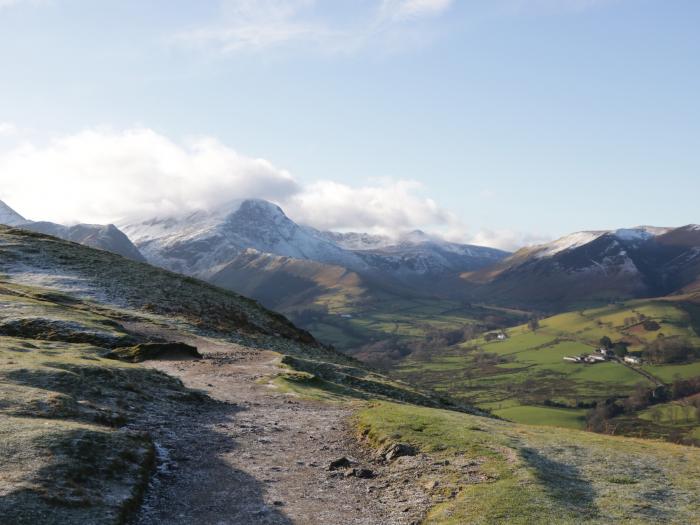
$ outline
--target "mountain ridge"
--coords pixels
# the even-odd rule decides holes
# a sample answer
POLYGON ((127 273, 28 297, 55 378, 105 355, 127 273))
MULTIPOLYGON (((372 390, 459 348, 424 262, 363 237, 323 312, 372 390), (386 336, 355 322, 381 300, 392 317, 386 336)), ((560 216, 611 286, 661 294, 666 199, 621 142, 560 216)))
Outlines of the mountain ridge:
POLYGON ((95 248, 109 251, 130 259, 142 262, 146 260, 129 238, 118 228, 112 224, 103 225, 83 223, 67 226, 47 221, 35 221, 27 220, 1 200, 0 203, 0 224, 24 229, 53 236, 95 248))
POLYGON ((503 301, 508 293, 514 303, 542 307, 565 308, 592 301, 608 301, 625 298, 662 296, 680 292, 700 277, 700 230, 695 224, 675 228, 641 227, 599 231, 578 232, 545 244, 523 248, 494 266, 461 275, 464 280, 477 286, 477 295, 491 294, 503 301))

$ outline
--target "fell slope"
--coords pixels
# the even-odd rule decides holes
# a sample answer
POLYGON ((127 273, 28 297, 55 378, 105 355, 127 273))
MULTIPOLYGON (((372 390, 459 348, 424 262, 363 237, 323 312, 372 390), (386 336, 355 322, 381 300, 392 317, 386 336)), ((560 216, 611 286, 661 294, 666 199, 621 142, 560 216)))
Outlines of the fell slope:
MULTIPOLYGON (((524 423, 583 428, 587 412, 596 403, 603 403, 611 399, 625 399, 633 394, 639 384, 652 389, 661 385, 670 386, 677 378, 686 379, 700 376, 700 353, 696 352, 678 362, 632 365, 617 358, 594 364, 573 363, 563 358, 598 353, 601 339, 608 336, 614 343, 624 342, 630 354, 640 356, 645 347, 661 338, 671 341, 675 339, 692 348, 700 349, 700 333, 698 296, 687 295, 667 298, 637 300, 561 314, 540 320, 536 329, 523 325, 505 330, 506 340, 479 337, 455 346, 435 349, 429 354, 412 356, 397 368, 396 373, 404 379, 445 393, 481 407, 491 409, 499 416, 524 423)), ((657 437, 668 437, 674 432, 674 426, 650 425, 638 420, 634 425, 619 426, 618 431, 657 437)), ((693 441, 695 426, 691 423, 682 427, 682 434, 675 433, 675 439, 693 441)))
POLYGON ((671 444, 598 435, 579 431, 528 426, 439 410, 379 403, 359 412, 355 421, 358 432, 370 445, 379 448, 396 441, 412 444, 427 456, 426 465, 444 464, 443 469, 425 468, 419 478, 430 490, 434 505, 423 523, 436 525, 487 524, 508 524, 527 525, 535 523, 580 524, 641 524, 664 523, 681 525, 696 522, 699 510, 697 492, 700 487, 700 450, 671 444))
POLYGON ((493 301, 554 312, 601 304, 612 301, 644 297, 655 297, 680 292, 700 278, 700 230, 695 224, 678 228, 641 227, 611 231, 581 232, 570 235, 551 243, 522 249, 493 267, 463 274, 463 279, 476 286, 473 292, 477 297, 490 297, 493 301))
POLYGON ((463 523, 531 523, 541 517, 563 523, 689 523, 698 512, 698 449, 561 430, 541 429, 440 408, 447 405, 435 396, 386 377, 322 345, 282 317, 245 298, 194 279, 61 240, 16 229, 0 228, 0 347, 0 431, 4 446, 0 450, 0 515, 17 524, 122 523, 129 517, 140 525, 203 522, 356 524, 463 523), (204 358, 173 358, 134 364, 106 359, 110 349, 143 343, 176 342, 197 346, 204 358), (329 471, 329 461, 349 455, 348 466, 329 471), (149 485, 151 465, 158 465, 149 485))
POLYGON ((66 226, 46 221, 31 221, 26 219, 0 200, 0 225, 17 227, 58 237, 62 239, 83 244, 87 246, 112 252, 127 258, 145 263, 145 259, 125 234, 114 225, 79 224, 71 226, 66 226))
POLYGON ((104 252, 23 230, 0 227, 0 386, 0 425, 4 446, 0 452, 0 515, 16 524, 121 523, 137 509, 155 462, 164 460, 157 451, 157 442, 188 425, 197 440, 211 441, 215 438, 202 421, 186 423, 192 414, 221 417, 221 410, 208 398, 153 368, 107 359, 112 349, 140 344, 194 339, 205 347, 211 340, 219 342, 218 351, 202 360, 208 364, 235 361, 241 352, 278 363, 261 368, 251 379, 260 379, 260 372, 316 384, 341 392, 349 399, 380 398, 408 400, 438 406, 444 404, 434 396, 375 373, 355 361, 317 343, 309 334, 294 327, 289 321, 250 300, 202 282, 104 252))

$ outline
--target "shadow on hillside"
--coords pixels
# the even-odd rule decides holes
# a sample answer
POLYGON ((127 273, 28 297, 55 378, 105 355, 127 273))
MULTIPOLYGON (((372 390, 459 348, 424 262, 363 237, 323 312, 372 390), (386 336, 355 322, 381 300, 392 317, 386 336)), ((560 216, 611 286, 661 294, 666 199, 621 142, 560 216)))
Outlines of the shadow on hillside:
POLYGON ((590 482, 583 478, 579 470, 574 466, 547 457, 536 450, 529 448, 523 448, 520 455, 527 465, 534 469, 537 479, 541 482, 549 496, 556 501, 575 511, 582 518, 592 518, 598 515, 598 509, 595 503, 595 492, 590 482))
POLYGON ((130 525, 190 525, 194 523, 230 524, 245 523, 255 523, 275 525, 291 525, 292 521, 283 514, 280 509, 265 502, 265 485, 246 472, 233 468, 225 461, 224 456, 236 452, 237 446, 235 440, 223 431, 216 430, 235 423, 235 415, 243 409, 224 403, 208 402, 202 407, 196 407, 160 423, 152 422, 160 425, 156 438, 159 457, 157 473, 153 478, 139 513, 130 521, 130 525))
POLYGON ((215 523, 255 523, 291 525, 291 521, 276 507, 265 503, 265 484, 226 462, 224 456, 236 450, 235 438, 220 429, 232 426, 241 407, 210 400, 200 392, 183 387, 179 380, 153 370, 140 368, 118 369, 91 366, 57 365, 50 368, 14 371, 4 375, 3 380, 46 396, 28 400, 18 396, 4 412, 24 418, 43 435, 22 444, 22 455, 0 448, 0 469, 27 470, 23 488, 0 495, 0 523, 25 523, 35 525, 69 523, 114 523, 130 516, 132 525, 215 523), (144 475, 152 461, 153 453, 147 454, 143 450, 156 450, 155 468, 149 481, 144 475), (51 420, 71 423, 70 429, 50 425, 51 420), (49 458, 48 463, 41 461, 36 468, 37 458, 49 458), (113 413, 119 414, 112 419, 102 416, 113 413), (143 505, 138 505, 145 490, 143 505))

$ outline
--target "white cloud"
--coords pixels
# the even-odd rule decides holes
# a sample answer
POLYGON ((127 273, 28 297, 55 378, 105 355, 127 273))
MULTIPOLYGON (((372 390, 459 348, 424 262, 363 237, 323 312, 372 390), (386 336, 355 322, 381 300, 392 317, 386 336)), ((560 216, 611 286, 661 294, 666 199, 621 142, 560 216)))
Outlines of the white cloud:
POLYGON ((201 138, 181 145, 149 129, 139 128, 123 131, 89 130, 55 139, 43 146, 26 143, 0 153, 0 198, 32 220, 44 219, 62 222, 112 222, 123 217, 171 214, 184 210, 215 206, 236 197, 255 197, 277 200, 300 190, 298 183, 285 171, 264 160, 245 157, 212 138, 201 138))
POLYGON ((356 188, 330 181, 321 181, 304 187, 286 171, 265 160, 246 157, 211 137, 198 138, 181 144, 145 127, 121 131, 94 129, 56 138, 43 146, 25 142, 0 153, 0 198, 31 219, 64 222, 113 222, 126 218, 166 216, 198 209, 210 209, 234 199, 254 197, 267 199, 281 204, 294 219, 321 228, 367 229, 377 231, 393 232, 432 225, 441 226, 457 223, 454 217, 431 200, 420 195, 420 184, 408 181, 382 181, 356 188))
POLYGON ((0 138, 5 137, 12 137, 18 134, 19 132, 18 128, 13 124, 9 122, 0 122, 0 138))
POLYGON ((289 199, 286 207, 291 217, 301 222, 309 224, 321 229, 369 231, 375 233, 395 233, 417 228, 444 227, 458 223, 457 219, 449 212, 439 207, 433 200, 420 195, 421 184, 414 181, 398 180, 384 180, 374 184, 355 187, 331 181, 321 181, 306 187, 303 191, 289 199))
POLYGON ((294 41, 318 41, 329 37, 331 31, 323 25, 310 22, 301 16, 316 4, 313 0, 229 0, 223 3, 222 21, 176 35, 175 41, 207 46, 211 45, 226 53, 245 49, 259 50, 294 41))
POLYGON ((0 0, 0 9, 4 8, 8 8, 17 6, 21 4, 37 5, 47 3, 51 0, 0 0))
MULTIPOLYGON (((359 6, 353 17, 328 15, 326 6, 334 6, 329 0, 224 0, 218 21, 176 34, 172 40, 177 43, 206 48, 212 48, 224 53, 244 51, 257 51, 295 44, 312 44, 316 50, 326 53, 352 52, 384 39, 390 40, 394 49, 402 31, 402 26, 421 17, 440 14, 450 8, 454 0, 377 0, 359 6)), ((416 40, 415 34, 406 31, 405 35, 410 44, 416 40)))
POLYGON ((383 0, 383 11, 392 13, 396 17, 412 17, 428 15, 436 15, 446 11, 453 5, 453 0, 383 0))
POLYGON ((483 229, 472 235, 462 235, 461 241, 476 245, 493 247, 508 251, 515 251, 521 247, 548 242, 552 240, 550 237, 521 232, 510 230, 495 230, 483 229))
POLYGON ((416 181, 387 179, 354 186, 328 180, 303 185, 289 173, 266 160, 245 157, 213 137, 202 137, 179 143, 146 127, 117 131, 102 127, 58 137, 45 144, 22 142, 0 152, 0 199, 31 220, 50 220, 62 223, 89 222, 97 223, 122 222, 184 214, 199 209, 211 209, 239 198, 263 198, 280 204, 293 220, 322 229, 365 231, 392 235, 419 228, 434 232, 451 240, 491 246, 509 250, 544 239, 508 231, 472 233, 456 216, 425 195, 423 186, 416 181))
POLYGON ((556 13, 570 11, 579 12, 613 3, 619 0, 501 0, 502 6, 505 10, 511 14, 546 13, 556 13))

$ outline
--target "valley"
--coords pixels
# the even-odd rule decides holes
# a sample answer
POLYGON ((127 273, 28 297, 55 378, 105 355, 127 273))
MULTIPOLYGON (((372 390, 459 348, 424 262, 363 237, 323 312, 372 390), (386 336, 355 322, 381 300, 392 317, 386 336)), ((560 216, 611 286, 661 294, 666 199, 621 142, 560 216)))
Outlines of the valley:
POLYGON ((700 391, 699 299, 691 284, 669 296, 608 301, 550 315, 536 308, 481 302, 460 288, 444 292, 454 273, 412 277, 413 286, 401 287, 399 277, 383 281, 375 274, 287 256, 250 253, 248 263, 228 265, 227 280, 267 294, 264 303, 273 303, 294 322, 237 293, 198 279, 100 250, 23 229, 0 227, 0 365, 4 448, 0 449, 0 513, 15 523, 190 523, 197 518, 212 523, 430 523, 531 523, 534 517, 560 523, 688 523, 697 512, 699 449, 698 418, 694 407, 700 391), (593 364, 563 360, 599 353, 608 344, 612 356, 593 364), (307 284, 272 293, 293 274, 307 284), (425 284, 432 278, 438 284, 430 293, 425 284), (623 360, 632 356, 642 357, 639 364, 623 360))

